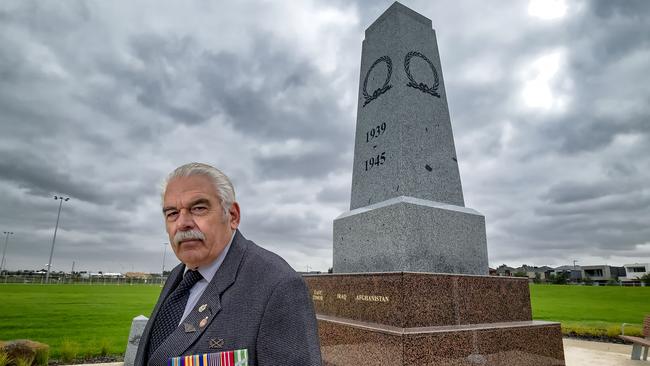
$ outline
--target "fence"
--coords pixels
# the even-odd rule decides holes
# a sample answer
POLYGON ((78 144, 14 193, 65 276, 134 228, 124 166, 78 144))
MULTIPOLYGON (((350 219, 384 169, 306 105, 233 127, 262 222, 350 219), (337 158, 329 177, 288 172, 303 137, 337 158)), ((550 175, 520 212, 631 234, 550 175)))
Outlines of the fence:
MULTIPOLYGON (((75 276, 54 276, 50 275, 50 284, 55 285, 81 284, 86 285, 140 285, 144 284, 149 285, 155 285, 162 286, 168 277, 137 278, 115 277, 99 277, 95 276, 86 278, 75 276)), ((45 284, 45 275, 9 275, 5 274, 0 277, 0 284, 45 284)))

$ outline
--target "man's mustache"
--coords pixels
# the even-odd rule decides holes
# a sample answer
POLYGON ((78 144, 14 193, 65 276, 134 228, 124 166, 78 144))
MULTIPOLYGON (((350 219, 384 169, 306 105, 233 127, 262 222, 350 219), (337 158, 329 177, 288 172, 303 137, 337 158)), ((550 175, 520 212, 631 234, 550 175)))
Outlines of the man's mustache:
POLYGON ((201 231, 197 230, 190 230, 188 231, 177 231, 173 239, 174 245, 179 246, 183 241, 192 240, 198 240, 205 241, 205 237, 203 233, 201 231))

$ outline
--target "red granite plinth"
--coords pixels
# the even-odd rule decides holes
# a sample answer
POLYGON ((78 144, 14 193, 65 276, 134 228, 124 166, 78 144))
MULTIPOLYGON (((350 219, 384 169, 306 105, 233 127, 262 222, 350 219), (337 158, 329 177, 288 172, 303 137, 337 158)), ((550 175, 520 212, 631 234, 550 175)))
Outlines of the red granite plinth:
POLYGON ((419 365, 529 365, 533 366, 564 365, 561 329, 559 323, 532 321, 527 279, 464 275, 394 272, 305 276, 317 314, 324 365, 419 365))

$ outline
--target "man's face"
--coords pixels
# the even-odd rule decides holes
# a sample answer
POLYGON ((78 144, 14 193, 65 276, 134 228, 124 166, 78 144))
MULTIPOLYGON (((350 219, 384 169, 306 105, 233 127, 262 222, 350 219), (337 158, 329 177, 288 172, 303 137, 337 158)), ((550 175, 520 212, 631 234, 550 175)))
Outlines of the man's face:
POLYGON ((234 202, 229 211, 230 215, 225 215, 215 188, 210 178, 200 175, 193 176, 174 178, 168 183, 163 202, 163 212, 166 224, 166 230, 169 236, 172 247, 178 259, 188 267, 193 268, 210 263, 216 259, 229 242, 239 223, 239 205, 234 202), (176 242, 175 237, 180 232, 186 232, 199 231, 205 236, 203 240, 195 238, 187 239, 176 242))

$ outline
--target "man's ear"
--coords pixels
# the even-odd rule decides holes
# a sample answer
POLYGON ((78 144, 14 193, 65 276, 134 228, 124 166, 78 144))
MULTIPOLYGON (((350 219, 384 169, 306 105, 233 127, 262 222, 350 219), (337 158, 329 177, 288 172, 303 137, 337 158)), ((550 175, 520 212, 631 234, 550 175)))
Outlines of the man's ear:
POLYGON ((240 208, 237 202, 233 202, 229 210, 230 218, 229 223, 232 230, 234 230, 238 228, 240 221, 240 208))

